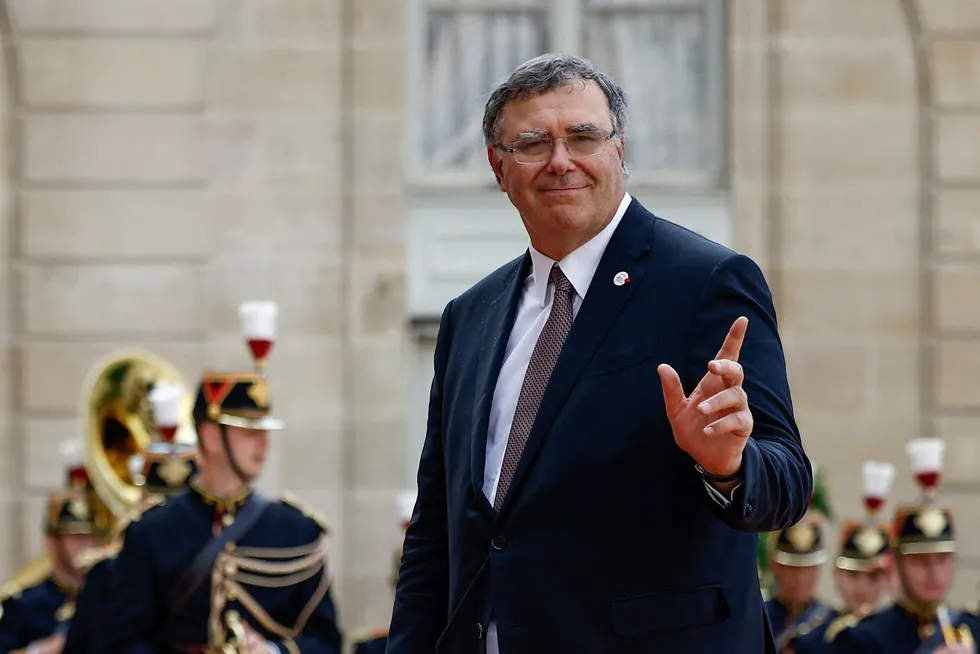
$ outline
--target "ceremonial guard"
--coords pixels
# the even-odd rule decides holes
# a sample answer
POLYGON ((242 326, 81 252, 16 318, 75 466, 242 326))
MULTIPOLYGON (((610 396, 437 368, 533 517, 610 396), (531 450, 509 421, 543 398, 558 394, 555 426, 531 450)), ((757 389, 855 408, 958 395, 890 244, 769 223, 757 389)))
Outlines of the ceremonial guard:
POLYGON ((71 441, 63 445, 62 451, 68 459, 68 489, 54 492, 49 498, 46 515, 46 541, 47 557, 35 561, 12 580, 0 588, 0 653, 31 654, 46 654, 60 651, 60 642, 55 634, 60 623, 70 619, 75 611, 75 598, 82 581, 83 573, 72 563, 80 553, 91 547, 95 530, 89 498, 90 487, 87 474, 83 465, 80 443, 71 441))
POLYGON ((832 609, 815 598, 815 592, 820 568, 828 559, 823 539, 822 516, 811 510, 801 521, 785 530, 770 533, 768 537, 769 567, 775 579, 775 596, 764 604, 778 652, 792 652, 791 647, 799 636, 805 635, 833 617, 832 609))
MULTIPOLYGON (((388 627, 378 627, 368 631, 364 634, 352 638, 354 649, 354 654, 384 654, 387 643, 388 627)), ((398 496, 399 521, 402 529, 402 536, 401 541, 403 544, 405 531, 410 523, 417 497, 417 491, 402 491, 398 496)), ((402 552, 402 545, 399 545, 394 555, 391 583, 393 589, 397 585, 398 571, 400 567, 402 552)))
MULTIPOLYGON (((122 530, 145 511, 187 490, 189 480, 197 471, 197 447, 196 442, 177 441, 177 432, 182 422, 186 392, 176 384, 161 382, 154 385, 148 394, 158 439, 150 444, 145 452, 131 456, 128 461, 131 482, 142 492, 142 499, 131 516, 119 525, 122 530)), ((67 626, 66 640, 62 654, 84 654, 99 650, 99 640, 112 626, 112 617, 103 610, 110 602, 117 581, 115 575, 115 560, 123 545, 121 533, 107 543, 83 553, 76 562, 79 569, 86 571, 85 581, 77 602, 75 616, 67 626)))
POLYGON ((282 422, 272 415, 269 387, 264 371, 265 359, 274 340, 277 308, 273 303, 246 303, 238 309, 257 365, 254 372, 204 374, 193 410, 199 445, 199 473, 190 481, 190 490, 147 511, 127 529, 125 544, 116 562, 119 583, 107 608, 115 621, 99 648, 106 654, 126 654, 132 652, 181 653, 231 653, 302 652, 306 654, 339 654, 341 642, 330 592, 330 573, 325 550, 327 527, 318 515, 293 500, 269 501, 251 488, 252 481, 261 473, 268 451, 268 432, 282 428, 282 422))
POLYGON ((877 524, 875 518, 887 497, 894 479, 894 466, 889 463, 869 461, 862 465, 863 500, 867 515, 864 520, 846 522, 842 528, 840 553, 835 562, 834 578, 843 603, 842 611, 834 611, 834 621, 826 621, 804 636, 797 639, 794 648, 795 654, 833 654, 832 640, 836 633, 871 613, 887 591, 891 576, 889 537, 887 527, 877 524))
POLYGON ((908 442, 907 451, 911 460, 911 467, 923 491, 923 501, 916 505, 899 507, 892 528, 892 548, 901 592, 901 596, 893 606, 873 614, 840 631, 833 640, 835 651, 841 654, 976 654, 972 630, 965 624, 967 616, 946 606, 944 599, 954 579, 956 565, 954 519, 949 509, 937 506, 936 492, 941 475, 944 442, 937 438, 918 438, 908 442))

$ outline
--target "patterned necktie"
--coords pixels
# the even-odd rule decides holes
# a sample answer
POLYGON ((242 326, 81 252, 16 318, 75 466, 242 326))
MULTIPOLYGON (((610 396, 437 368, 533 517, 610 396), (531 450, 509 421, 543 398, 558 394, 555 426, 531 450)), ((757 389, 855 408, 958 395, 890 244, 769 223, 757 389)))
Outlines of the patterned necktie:
POLYGON ((543 395, 563 345, 572 325, 574 289, 556 262, 552 267, 550 279, 555 289, 552 307, 547 321, 535 345, 522 385, 504 456, 499 480, 494 500, 494 509, 499 512, 510 485, 536 418, 543 395))

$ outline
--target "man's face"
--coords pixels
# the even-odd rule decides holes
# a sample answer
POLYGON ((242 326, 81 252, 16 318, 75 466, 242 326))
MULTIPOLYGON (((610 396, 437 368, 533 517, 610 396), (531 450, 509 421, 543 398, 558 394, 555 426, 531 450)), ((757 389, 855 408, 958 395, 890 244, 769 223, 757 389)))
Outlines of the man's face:
MULTIPOLYGON (((230 426, 223 426, 227 433, 228 446, 235 463, 249 480, 259 477, 264 467, 269 447, 268 433, 264 430, 254 430, 230 426)), ((216 466, 228 473, 235 474, 224 448, 221 437, 221 425, 209 422, 201 426, 199 437, 202 445, 203 455, 200 462, 206 466, 216 466)))
POLYGON ((259 477, 264 467, 269 447, 269 440, 267 430, 253 430, 236 427, 227 427, 229 447, 236 463, 244 474, 250 479, 259 477))
POLYGON ((937 602, 944 599, 953 581, 956 567, 956 558, 954 553, 926 553, 922 554, 907 554, 897 557, 897 564, 902 580, 903 592, 912 600, 925 603, 937 602))
POLYGON ((804 603, 810 601, 813 597, 819 574, 820 566, 797 567, 787 566, 771 561, 771 569, 777 584, 777 595, 784 603, 804 603))
MULTIPOLYGON (((580 245, 602 230, 614 214, 625 192, 622 137, 602 141, 600 153, 584 158, 574 158, 569 155, 564 142, 555 142, 550 158, 538 163, 516 163, 514 155, 490 146, 487 151, 490 162, 500 181, 500 186, 520 213, 535 247, 555 259, 554 251, 564 257, 565 244, 580 245)), ((507 147, 541 138, 558 138, 588 132, 607 137, 612 131, 612 119, 607 98, 595 81, 578 80, 538 96, 508 102, 502 113, 503 121, 496 141, 507 147)))
POLYGON ((94 536, 87 534, 56 534, 47 536, 47 545, 53 564, 63 577, 74 578, 78 575, 74 562, 81 553, 94 545, 94 536))
POLYGON ((837 568, 835 572, 835 579, 839 593, 847 607, 851 610, 855 610, 865 605, 876 605, 883 592, 887 591, 888 579, 888 574, 886 570, 863 571, 844 570, 837 568))

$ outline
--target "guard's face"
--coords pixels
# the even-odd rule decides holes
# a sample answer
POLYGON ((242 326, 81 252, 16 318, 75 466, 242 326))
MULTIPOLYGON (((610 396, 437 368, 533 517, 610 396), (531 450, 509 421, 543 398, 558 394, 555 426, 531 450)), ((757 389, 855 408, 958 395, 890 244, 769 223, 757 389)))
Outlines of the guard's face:
POLYGON ((846 606, 851 610, 855 610, 865 605, 875 605, 887 587, 889 574, 885 571, 860 571, 844 570, 837 568, 835 572, 835 578, 838 590, 846 606))
POLYGON ((264 430, 253 430, 236 427, 227 427, 229 447, 236 463, 244 474, 251 479, 260 476, 265 463, 269 447, 268 433, 264 430))
POLYGON ((73 563, 80 554, 94 545, 94 536, 85 534, 60 534, 47 536, 47 541, 49 552, 52 558, 53 564, 63 576, 72 577, 76 576, 76 569, 73 563))
MULTIPOLYGON (((549 160, 533 163, 518 163, 513 154, 489 146, 488 157, 503 190, 518 210, 535 247, 553 258, 563 243, 586 241, 600 231, 613 216, 625 191, 623 168, 623 139, 617 137, 603 142, 598 154, 581 158, 570 157, 564 142, 555 142, 549 160)), ((612 131, 611 112, 605 95, 595 81, 576 81, 545 94, 508 103, 505 107, 498 142, 508 147, 527 140, 527 134, 540 134, 552 139, 568 136, 584 126, 594 126, 596 133, 606 136, 612 131)))
POLYGON ((902 580, 903 591, 909 598, 919 602, 937 602, 944 599, 953 581, 956 567, 956 558, 954 553, 927 553, 923 554, 908 554, 897 557, 897 563, 902 580))
POLYGON ((772 561, 770 565, 777 584, 777 595, 782 601, 790 603, 803 603, 812 599, 819 575, 820 566, 795 567, 787 566, 772 561))

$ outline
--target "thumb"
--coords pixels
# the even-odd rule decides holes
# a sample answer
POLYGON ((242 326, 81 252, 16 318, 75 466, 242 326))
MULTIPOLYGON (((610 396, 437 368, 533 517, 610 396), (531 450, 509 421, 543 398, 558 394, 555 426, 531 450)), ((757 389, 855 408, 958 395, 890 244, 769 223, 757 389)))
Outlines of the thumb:
POLYGON ((683 406, 686 399, 682 385, 678 375, 674 369, 668 364, 661 364, 657 369, 661 382, 666 411, 668 420, 672 420, 675 415, 680 411, 683 406))

